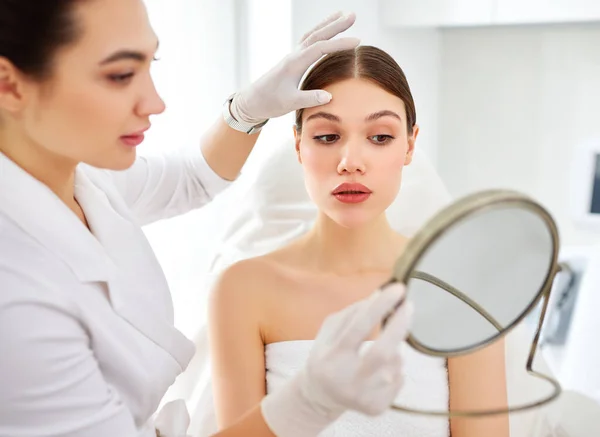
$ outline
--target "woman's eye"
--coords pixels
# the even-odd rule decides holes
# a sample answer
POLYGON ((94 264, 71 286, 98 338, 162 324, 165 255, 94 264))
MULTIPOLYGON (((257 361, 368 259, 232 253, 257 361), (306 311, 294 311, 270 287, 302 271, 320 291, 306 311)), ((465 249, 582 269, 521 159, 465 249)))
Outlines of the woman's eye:
POLYGON ((334 142, 338 139, 339 139, 339 135, 335 134, 325 134, 327 135, 322 135, 313 137, 313 139, 321 143, 326 144, 330 144, 334 142))
POLYGON ((370 137, 372 141, 376 144, 382 145, 386 144, 394 139, 394 137, 390 135, 385 134, 381 134, 379 135, 375 135, 370 137))
POLYGON ((132 73, 120 74, 113 74, 108 76, 109 80, 113 82, 118 84, 122 84, 126 83, 132 79, 134 75, 133 71, 132 73))

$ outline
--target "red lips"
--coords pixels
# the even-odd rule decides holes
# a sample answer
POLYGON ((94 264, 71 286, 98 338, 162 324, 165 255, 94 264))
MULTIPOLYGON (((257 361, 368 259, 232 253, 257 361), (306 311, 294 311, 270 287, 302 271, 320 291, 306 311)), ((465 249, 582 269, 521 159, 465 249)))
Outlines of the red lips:
POLYGON ((121 136, 120 138, 123 144, 131 147, 135 147, 142 143, 144 139, 144 133, 151 127, 147 125, 147 127, 132 133, 121 136))
POLYGON ((372 193, 372 191, 365 186, 359 183, 347 183, 347 182, 339 185, 334 189, 332 193, 334 197, 341 202, 350 204, 361 203, 365 201, 369 198, 372 193))
POLYGON ((371 194, 371 190, 365 186, 359 183, 342 183, 333 190, 333 194, 348 193, 362 193, 371 194))

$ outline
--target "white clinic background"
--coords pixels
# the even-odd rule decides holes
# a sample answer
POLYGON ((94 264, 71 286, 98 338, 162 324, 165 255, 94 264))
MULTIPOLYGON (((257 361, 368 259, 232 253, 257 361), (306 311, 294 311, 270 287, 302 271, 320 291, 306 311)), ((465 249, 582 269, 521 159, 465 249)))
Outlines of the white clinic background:
MULTIPOLYGON (((363 44, 377 45, 390 53, 404 69, 414 94, 421 131, 417 146, 425 150, 452 194, 458 196, 486 188, 513 188, 530 195, 547 207, 558 223, 564 251, 583 251, 600 242, 600 227, 583 227, 573 219, 571 204, 573 177, 572 162, 579 144, 600 136, 600 0, 587 0, 287 0, 146 0, 152 22, 160 40, 159 61, 153 66, 155 82, 167 105, 167 111, 153 120, 153 127, 140 153, 165 153, 175 148, 198 146, 201 134, 220 115, 222 103, 228 95, 262 74, 289 52, 302 34, 335 10, 356 11, 357 23, 347 34, 360 37, 363 44)), ((222 205, 227 193, 207 207, 178 218, 148 226, 146 230, 172 287, 178 328, 191 337, 204 323, 209 280, 207 268, 218 242, 219 214, 228 214, 222 205)), ((292 120, 289 116, 270 121, 244 171, 251 171, 272 143, 291 138, 292 120)))
MULTIPOLYGON (((171 150, 182 147, 199 147, 202 133, 221 116, 222 105, 226 97, 259 76, 291 50, 290 10, 291 2, 284 0, 256 1, 222 0, 145 0, 152 25, 160 40, 160 46, 152 72, 157 87, 167 106, 166 112, 152 119, 152 127, 143 146, 139 149, 141 154, 167 153, 171 150), (268 11, 268 16, 258 12, 259 8, 268 11)), ((218 243, 219 218, 228 213, 219 198, 208 206, 183 216, 150 225, 145 230, 166 274, 173 294, 177 326, 190 338, 205 321, 205 307, 209 284, 208 267, 218 243)), ((270 121, 244 171, 248 171, 266 149, 269 142, 292 132, 288 117, 270 121)))

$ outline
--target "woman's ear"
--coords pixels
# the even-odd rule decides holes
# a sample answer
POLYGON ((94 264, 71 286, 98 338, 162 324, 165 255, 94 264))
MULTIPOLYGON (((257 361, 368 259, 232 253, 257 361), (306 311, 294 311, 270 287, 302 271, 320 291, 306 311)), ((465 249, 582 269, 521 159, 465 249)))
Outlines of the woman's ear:
POLYGON ((299 132, 296 125, 294 125, 293 128, 295 143, 295 148, 297 156, 298 161, 301 165, 302 163, 300 151, 300 148, 301 132, 299 132))
POLYGON ((415 124, 413 128, 412 134, 408 136, 408 146, 406 155, 404 165, 409 165, 412 161, 415 145, 416 141, 419 131, 419 126, 415 124))
POLYGON ((5 58, 0 56, 0 108, 13 113, 20 111, 23 107, 25 101, 23 85, 24 86, 23 80, 16 68, 10 61, 5 58))

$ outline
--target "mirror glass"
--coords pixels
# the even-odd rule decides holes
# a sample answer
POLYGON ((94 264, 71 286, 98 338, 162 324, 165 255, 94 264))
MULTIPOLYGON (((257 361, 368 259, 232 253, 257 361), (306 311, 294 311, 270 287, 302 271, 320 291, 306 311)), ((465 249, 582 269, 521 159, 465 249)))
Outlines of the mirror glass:
POLYGON ((520 206, 499 203, 477 211, 455 222, 427 247, 409 274, 407 284, 408 298, 414 302, 415 310, 411 332, 412 340, 430 351, 442 353, 457 353, 488 342, 521 319, 535 304, 550 273, 553 262, 554 239, 551 230, 542 217, 532 210, 520 206))

